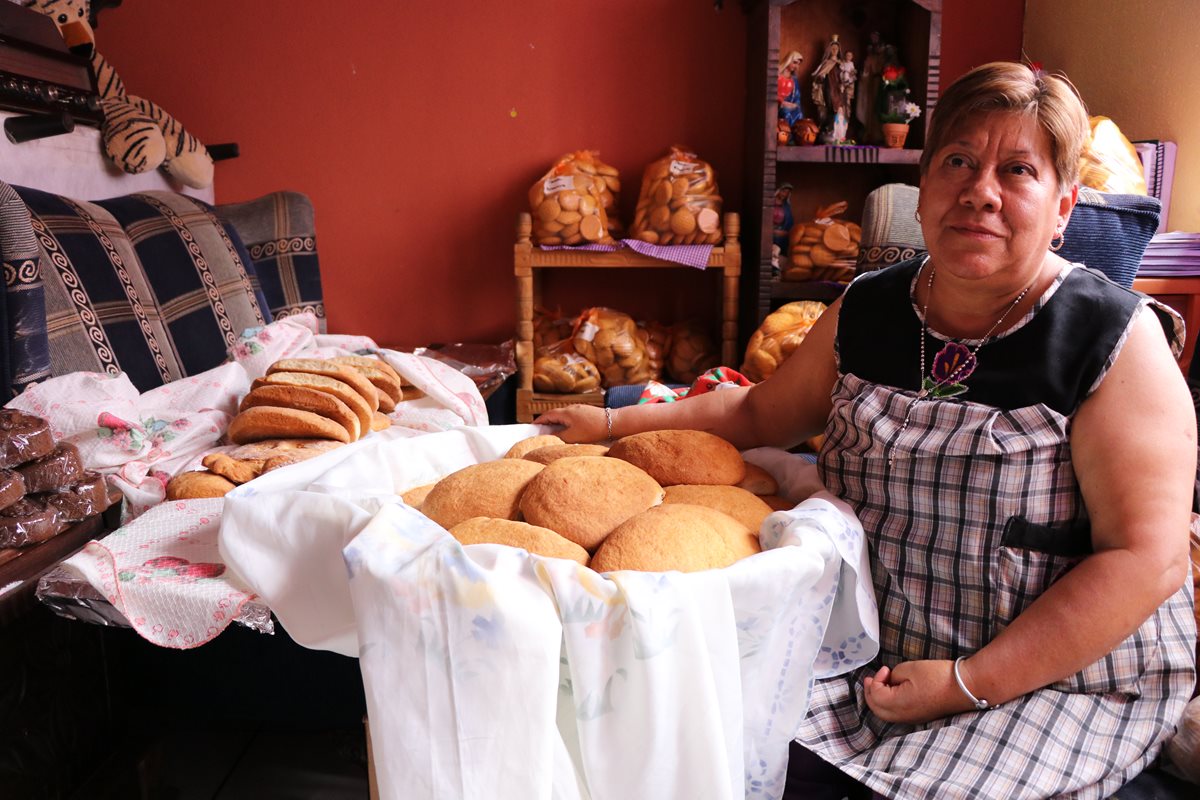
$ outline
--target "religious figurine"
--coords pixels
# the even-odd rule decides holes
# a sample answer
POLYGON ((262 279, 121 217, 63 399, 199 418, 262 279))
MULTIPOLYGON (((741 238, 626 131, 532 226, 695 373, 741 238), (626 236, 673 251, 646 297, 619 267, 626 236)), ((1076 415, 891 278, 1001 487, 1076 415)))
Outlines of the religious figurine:
POLYGON ((794 223, 794 218, 791 206, 790 199, 793 188, 792 184, 785 182, 779 186, 774 195, 773 225, 772 238, 774 243, 779 249, 781 254, 786 253, 788 246, 789 233, 794 223))
POLYGON ((820 129, 827 130, 830 114, 830 109, 834 87, 837 77, 837 68, 840 61, 841 49, 837 34, 834 34, 826 47, 821 61, 813 71, 812 76, 811 97, 816 106, 820 129))
POLYGON ((849 128, 853 110, 853 99, 855 94, 857 73, 853 60, 853 53, 847 51, 836 67, 832 98, 833 113, 830 131, 830 144, 848 144, 853 142, 849 134, 849 128))
POLYGON ((860 65, 855 107, 855 116, 859 123, 863 132, 861 142, 866 143, 878 143, 882 137, 878 115, 875 105, 879 90, 882 70, 885 64, 884 57, 885 46, 882 42, 878 31, 873 31, 869 36, 867 54, 860 65))
POLYGON ((801 107, 801 94, 799 76, 799 71, 803 56, 797 51, 792 51, 786 55, 780 65, 777 83, 778 115, 781 122, 779 126, 780 134, 780 144, 790 144, 790 135, 788 140, 783 139, 783 130, 790 132, 795 124, 804 117, 801 107))

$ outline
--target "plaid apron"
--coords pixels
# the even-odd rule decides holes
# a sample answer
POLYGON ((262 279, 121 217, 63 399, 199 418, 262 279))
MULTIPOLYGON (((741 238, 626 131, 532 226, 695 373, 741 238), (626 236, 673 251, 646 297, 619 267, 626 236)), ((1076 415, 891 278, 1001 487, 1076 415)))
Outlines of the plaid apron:
MULTIPOLYGON (((841 373, 819 463, 826 487, 856 508, 870 541, 882 639, 879 661, 848 676, 818 682, 798 741, 883 796, 905 798, 1097 798, 1109 796, 1154 760, 1177 723, 1195 685, 1194 652, 1196 634, 1189 581, 1112 653, 1073 676, 987 711, 963 713, 922 725, 890 724, 878 719, 864 703, 862 678, 882 665, 917 659, 949 659, 977 652, 1088 552, 1091 534, 1072 467, 1069 440, 1070 417, 1041 404, 1006 410, 961 399, 915 399, 915 393, 841 373)), ((1032 319, 1056 291, 1069 292, 1068 269, 1010 334, 1032 319)), ((1132 318, 1114 320, 1126 330, 1105 363, 1111 366, 1132 318)), ((987 346, 980 352, 980 368, 986 366, 987 346)), ((848 291, 844 305, 856 300, 848 291)))

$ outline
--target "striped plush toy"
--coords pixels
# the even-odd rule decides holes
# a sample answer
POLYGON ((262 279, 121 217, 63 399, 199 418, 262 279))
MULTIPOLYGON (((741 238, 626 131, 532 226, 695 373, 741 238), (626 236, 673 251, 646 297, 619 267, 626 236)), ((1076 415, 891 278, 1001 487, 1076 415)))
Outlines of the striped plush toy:
POLYGON ((90 57, 104 116, 101 130, 104 149, 111 160, 125 172, 137 174, 160 167, 181 184, 196 188, 205 188, 211 185, 213 177, 213 162, 205 147, 168 113, 151 101, 128 94, 117 72, 95 48, 91 0, 18 0, 23 5, 53 18, 71 51, 90 57))

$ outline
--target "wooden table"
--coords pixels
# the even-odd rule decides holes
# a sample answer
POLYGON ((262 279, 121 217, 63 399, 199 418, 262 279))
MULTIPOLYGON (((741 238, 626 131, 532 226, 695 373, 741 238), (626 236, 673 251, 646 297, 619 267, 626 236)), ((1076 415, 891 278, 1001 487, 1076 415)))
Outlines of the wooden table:
POLYGON ((1133 289, 1155 297, 1178 311, 1184 318, 1186 325, 1186 336, 1184 348, 1179 360, 1180 367, 1186 375, 1194 352, 1198 333, 1200 333, 1200 276, 1183 276, 1179 277, 1154 277, 1134 278, 1133 289))

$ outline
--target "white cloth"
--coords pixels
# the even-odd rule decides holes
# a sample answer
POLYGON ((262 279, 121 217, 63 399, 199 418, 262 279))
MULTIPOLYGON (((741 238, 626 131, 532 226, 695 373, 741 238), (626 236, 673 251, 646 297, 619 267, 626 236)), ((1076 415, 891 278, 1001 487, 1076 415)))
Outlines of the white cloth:
MULTIPOLYGON (((540 428, 518 425, 453 431, 365 445, 320 475, 281 470, 229 494, 219 543, 225 562, 270 605, 291 636, 305 645, 361 657, 381 796, 387 798, 645 798, 779 798, 783 789, 788 745, 805 715, 812 680, 842 673, 870 661, 877 649, 877 624, 861 525, 835 501, 821 493, 767 519, 761 534, 766 551, 722 570, 694 573, 596 573, 577 564, 492 545, 461 546, 440 527, 402 503, 396 494, 470 464, 493 459, 540 428)), ((749 460, 770 464, 788 485, 812 485, 812 465, 789 455, 755 450, 749 460)))

